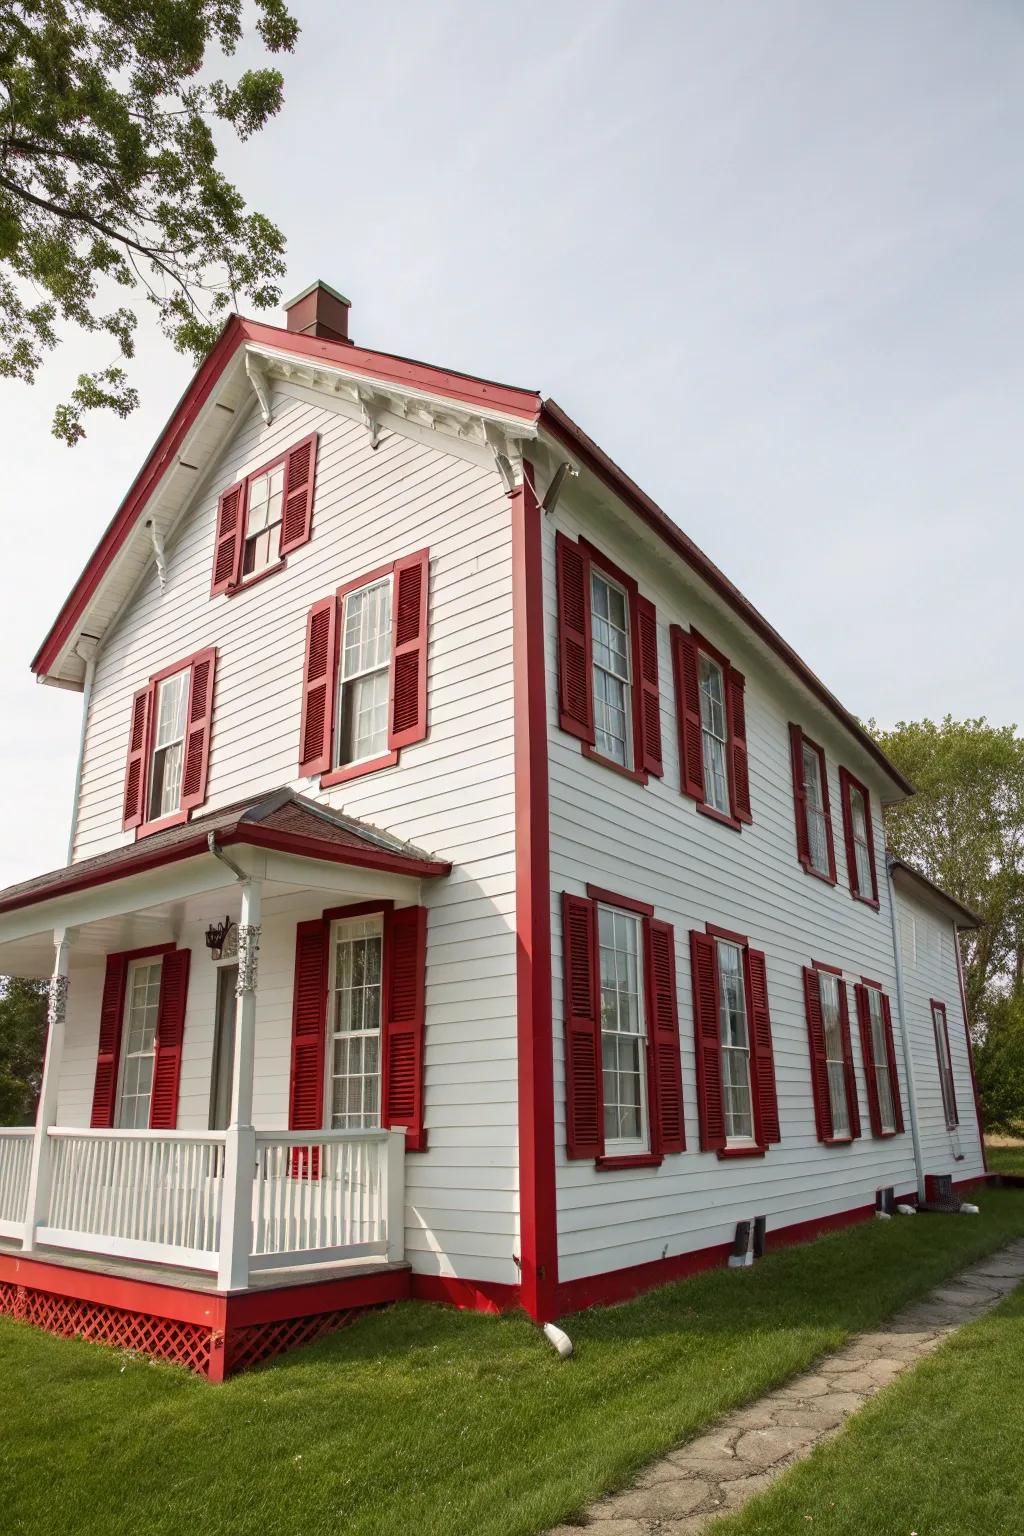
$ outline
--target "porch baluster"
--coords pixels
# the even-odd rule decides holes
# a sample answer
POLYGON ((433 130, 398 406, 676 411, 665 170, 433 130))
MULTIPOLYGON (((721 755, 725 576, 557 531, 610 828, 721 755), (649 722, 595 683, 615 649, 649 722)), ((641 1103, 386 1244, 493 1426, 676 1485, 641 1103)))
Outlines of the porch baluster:
POLYGON ((50 1198, 52 1159, 48 1130, 56 1119, 58 1093, 65 1038, 65 1025, 69 980, 70 954, 74 931, 59 929, 54 931, 55 956, 49 991, 47 1036, 43 1072, 32 1151, 22 1244, 25 1251, 34 1248, 36 1228, 46 1222, 50 1198))

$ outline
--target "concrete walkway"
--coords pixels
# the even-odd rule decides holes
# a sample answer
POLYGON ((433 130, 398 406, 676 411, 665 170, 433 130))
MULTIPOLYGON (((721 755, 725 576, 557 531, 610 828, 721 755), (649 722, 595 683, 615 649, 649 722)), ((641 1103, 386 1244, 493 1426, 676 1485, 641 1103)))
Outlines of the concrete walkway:
POLYGON ((678 1536, 705 1531, 719 1515, 737 1509, 769 1485, 785 1468, 809 1455, 814 1446, 838 1433, 845 1421, 879 1390, 926 1355, 960 1327, 986 1313, 1024 1279, 1024 1240, 1019 1240, 958 1275, 893 1318, 880 1330, 855 1336, 842 1350, 819 1361, 811 1372, 720 1422, 714 1429, 650 1465, 633 1488, 599 1501, 589 1510, 582 1526, 560 1526, 552 1536, 678 1536))

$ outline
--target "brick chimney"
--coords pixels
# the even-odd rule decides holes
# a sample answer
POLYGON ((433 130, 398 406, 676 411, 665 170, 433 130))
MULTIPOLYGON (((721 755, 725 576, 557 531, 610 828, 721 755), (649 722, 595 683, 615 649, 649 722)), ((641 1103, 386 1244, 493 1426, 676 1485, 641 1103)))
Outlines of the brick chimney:
POLYGON ((288 331, 310 336, 349 343, 348 328, 348 316, 350 302, 345 296, 318 279, 285 305, 288 331))

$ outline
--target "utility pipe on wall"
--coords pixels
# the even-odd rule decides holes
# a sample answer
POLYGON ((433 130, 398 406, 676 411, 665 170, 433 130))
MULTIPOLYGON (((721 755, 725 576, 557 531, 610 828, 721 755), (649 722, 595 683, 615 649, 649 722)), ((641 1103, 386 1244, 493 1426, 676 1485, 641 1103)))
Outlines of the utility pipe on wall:
POLYGON ((896 894, 891 867, 887 864, 887 872, 890 907, 891 926, 897 993, 897 1002, 906 1080, 917 1185, 918 1199, 925 1200, 924 1173, 913 1062, 905 1000, 902 968, 897 926, 896 894))
POLYGON ((75 774, 72 811, 66 859, 67 865, 72 862, 79 818, 79 806, 90 703, 99 642, 91 637, 82 637, 74 649, 85 663, 80 739, 75 774))

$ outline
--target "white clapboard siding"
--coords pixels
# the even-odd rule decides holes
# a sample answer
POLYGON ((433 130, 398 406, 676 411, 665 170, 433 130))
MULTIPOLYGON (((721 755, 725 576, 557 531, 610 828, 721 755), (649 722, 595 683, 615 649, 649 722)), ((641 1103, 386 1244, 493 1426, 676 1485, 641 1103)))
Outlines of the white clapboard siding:
POLYGON ((567 1280, 687 1252, 731 1239, 737 1220, 764 1213, 771 1229, 873 1203, 877 1186, 893 1184, 903 1193, 915 1184, 911 1134, 877 1141, 870 1134, 859 1034, 853 1018, 853 1048, 864 1135, 849 1148, 823 1147, 816 1140, 801 968, 815 960, 842 968, 850 981, 867 975, 882 982, 895 1003, 895 981, 877 777, 830 718, 812 706, 749 639, 675 570, 675 563, 637 533, 627 538, 569 494, 545 523, 545 617, 550 755, 552 904, 555 1026, 554 1048, 560 1276, 567 1280), (687 1152, 668 1156, 660 1168, 609 1172, 565 1156, 561 948, 561 892, 583 893, 587 881, 654 904, 657 915, 675 928, 687 1152), (577 741, 558 729, 557 617, 554 548, 556 524, 572 537, 584 533, 636 579, 657 608, 665 776, 642 787, 583 757, 577 741), (725 1162, 699 1151, 689 934, 709 921, 744 934, 766 954, 782 1141, 763 1158, 725 1162), (681 795, 669 631, 671 622, 697 626, 745 675, 753 825, 738 833, 703 816, 681 795), (797 720, 826 750, 838 876, 835 889, 805 874, 796 857, 788 721, 797 720), (866 781, 871 789, 882 907, 878 913, 850 898, 837 771, 841 763, 866 781))
MULTIPOLYGON (((428 922, 425 1105, 430 1150, 407 1156, 407 1210, 412 1263, 427 1272, 514 1283, 518 1239, 516 1186, 515 911, 510 522, 507 498, 494 469, 449 454, 439 436, 429 444, 386 431, 376 452, 362 424, 280 389, 269 428, 252 408, 216 464, 168 546, 165 591, 152 568, 109 635, 98 658, 87 729, 75 857, 82 858, 131 841, 120 827, 130 700, 152 673, 209 645, 219 647, 206 810, 285 785, 315 795, 316 788, 297 774, 306 615, 311 604, 352 579, 424 546, 430 549, 429 736, 403 752, 399 766, 337 787, 320 798, 454 863, 451 878, 422 887, 428 922), (209 598, 217 501, 219 492, 315 429, 320 433, 312 540, 289 557, 286 569, 234 597, 209 598), (444 1221, 464 1188, 495 1195, 496 1230, 486 1266, 461 1232, 429 1225, 424 1210, 444 1221)), ((254 1112, 257 1127, 271 1131, 287 1126, 295 923, 329 905, 326 896, 265 900, 258 1004, 254 1112)), ((202 946, 202 926, 174 937, 194 950, 181 1070, 180 1127, 202 1129, 208 1118, 217 975, 202 946)), ((68 1051, 61 1087, 60 1123, 87 1124, 91 1104, 102 966, 90 970, 70 1011, 68 1051)))
POLYGON ((907 1021, 912 1043, 923 1164, 926 1173, 950 1174, 959 1181, 982 1172, 982 1153, 975 1111, 969 1053, 956 959, 953 924, 926 901, 901 889, 896 896, 907 1021), (930 1003, 934 999, 945 1004, 959 1125, 957 1138, 951 1137, 945 1120, 930 1003), (958 1145, 963 1159, 954 1157, 958 1145))

